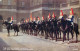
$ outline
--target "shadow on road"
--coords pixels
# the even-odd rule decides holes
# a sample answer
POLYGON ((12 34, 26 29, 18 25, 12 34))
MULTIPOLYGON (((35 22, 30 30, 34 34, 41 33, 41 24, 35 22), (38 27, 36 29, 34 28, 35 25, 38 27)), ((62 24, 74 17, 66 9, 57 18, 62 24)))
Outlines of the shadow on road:
POLYGON ((0 38, 0 51, 6 51, 6 48, 9 47, 4 41, 4 40, 0 38))

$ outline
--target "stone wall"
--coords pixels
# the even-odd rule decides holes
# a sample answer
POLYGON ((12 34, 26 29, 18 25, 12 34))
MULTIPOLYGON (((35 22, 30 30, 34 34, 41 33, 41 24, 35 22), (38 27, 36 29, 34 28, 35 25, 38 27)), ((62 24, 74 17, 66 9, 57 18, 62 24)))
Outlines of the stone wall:
POLYGON ((7 11, 0 11, 0 15, 2 15, 4 20, 8 20, 6 19, 10 17, 13 16, 13 20, 16 20, 16 13, 15 12, 7 11))
POLYGON ((53 13, 54 11, 55 16, 59 17, 60 12, 59 14, 59 12, 61 11, 57 10, 44 10, 43 9, 42 14, 45 18, 48 18, 49 12, 52 17, 53 13))
POLYGON ((30 13, 17 13, 16 16, 17 14, 16 18, 17 22, 21 21, 21 19, 23 19, 27 20, 25 19, 30 17, 30 13))
POLYGON ((42 14, 42 10, 39 11, 33 12, 32 13, 32 17, 40 17, 41 20, 42 14))

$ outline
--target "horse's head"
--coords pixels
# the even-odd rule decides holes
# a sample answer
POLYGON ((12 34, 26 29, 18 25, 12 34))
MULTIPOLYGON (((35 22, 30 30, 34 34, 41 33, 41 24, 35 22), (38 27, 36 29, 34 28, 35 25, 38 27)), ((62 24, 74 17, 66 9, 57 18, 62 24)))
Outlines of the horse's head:
POLYGON ((2 23, 5 24, 7 26, 9 24, 7 23, 9 22, 5 21, 2 23))

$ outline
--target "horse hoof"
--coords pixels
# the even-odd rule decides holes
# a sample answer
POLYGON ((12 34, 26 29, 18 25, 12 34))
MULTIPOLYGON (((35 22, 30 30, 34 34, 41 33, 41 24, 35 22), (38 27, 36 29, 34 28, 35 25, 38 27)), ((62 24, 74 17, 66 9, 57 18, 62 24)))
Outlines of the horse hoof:
POLYGON ((49 38, 44 38, 47 39, 49 38))
POLYGON ((76 43, 78 42, 77 40, 76 43))
POLYGON ((18 35, 17 34, 17 36, 18 36, 18 35))
POLYGON ((56 42, 58 41, 56 40, 55 40, 56 42))
POLYGON ((64 42, 64 41, 63 40, 63 42, 64 42))
POLYGON ((6 35, 9 37, 11 35, 6 35))

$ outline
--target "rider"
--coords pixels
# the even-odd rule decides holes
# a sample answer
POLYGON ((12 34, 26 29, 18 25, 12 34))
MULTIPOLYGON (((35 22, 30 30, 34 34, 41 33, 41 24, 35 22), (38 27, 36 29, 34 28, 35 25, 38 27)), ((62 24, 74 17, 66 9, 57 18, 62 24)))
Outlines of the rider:
POLYGON ((51 17, 50 12, 48 16, 48 21, 51 21, 51 17))
POLYGON ((59 21, 60 23, 63 19, 64 21, 63 15, 63 11, 62 10, 60 12, 59 21))
POLYGON ((9 22, 9 23, 11 27, 10 27, 12 30, 13 18, 12 16, 11 19, 9 22))
POLYGON ((73 9, 71 7, 70 15, 67 19, 67 22, 68 20, 71 24, 71 26, 73 26, 73 22, 74 16, 73 17, 74 12, 73 14, 73 9))
POLYGON ((59 19, 63 19, 63 11, 61 10, 59 19))
POLYGON ((38 16, 38 19, 36 23, 39 24, 40 24, 40 18, 38 16))

